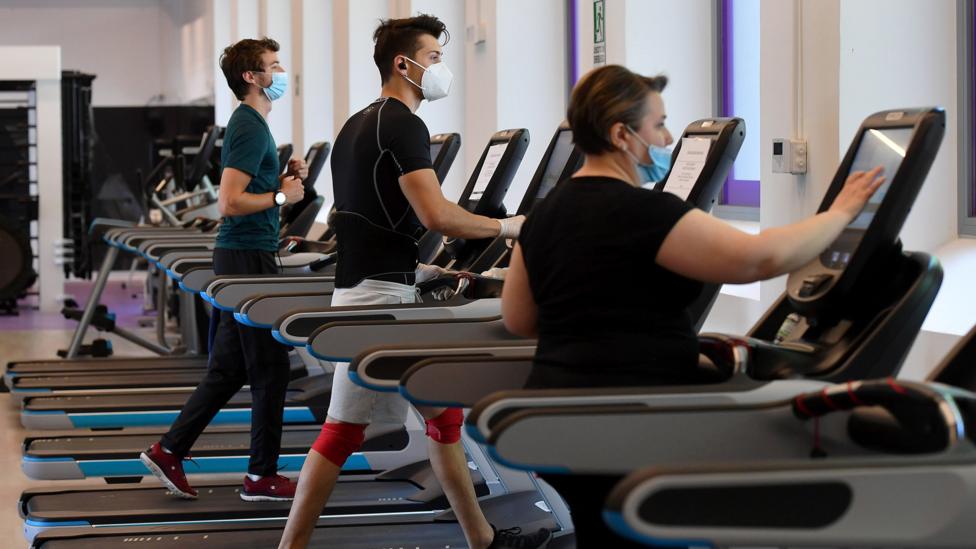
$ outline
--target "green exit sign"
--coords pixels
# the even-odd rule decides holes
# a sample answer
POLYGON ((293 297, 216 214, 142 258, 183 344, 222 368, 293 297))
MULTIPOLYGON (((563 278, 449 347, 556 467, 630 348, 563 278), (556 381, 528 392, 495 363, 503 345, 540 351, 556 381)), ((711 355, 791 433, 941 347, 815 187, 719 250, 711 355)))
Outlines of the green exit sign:
POLYGON ((594 0, 593 9, 594 19, 593 36, 594 44, 605 43, 605 0, 594 0))

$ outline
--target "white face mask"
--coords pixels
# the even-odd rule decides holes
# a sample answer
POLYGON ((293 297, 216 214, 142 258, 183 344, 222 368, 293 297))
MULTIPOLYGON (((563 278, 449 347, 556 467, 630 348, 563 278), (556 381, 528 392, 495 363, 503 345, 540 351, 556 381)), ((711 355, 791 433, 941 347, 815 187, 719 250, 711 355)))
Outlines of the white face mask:
POLYGON ((428 67, 424 67, 410 58, 404 57, 407 60, 416 65, 425 71, 419 85, 408 77, 403 77, 419 88, 420 88, 425 99, 429 101, 434 101, 446 97, 449 93, 453 79, 453 75, 444 62, 440 62, 433 64, 428 67))

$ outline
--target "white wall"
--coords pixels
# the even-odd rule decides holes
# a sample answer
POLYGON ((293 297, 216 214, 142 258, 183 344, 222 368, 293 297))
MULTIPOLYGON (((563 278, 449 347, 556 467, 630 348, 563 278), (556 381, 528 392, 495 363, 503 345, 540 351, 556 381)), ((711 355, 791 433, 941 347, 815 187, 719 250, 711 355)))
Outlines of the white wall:
MULTIPOLYGON (((286 72, 293 72, 292 60, 294 47, 292 36, 291 2, 279 0, 263 0, 259 8, 259 16, 262 24, 257 37, 267 36, 277 41, 280 47, 278 54, 279 60, 286 72)), ((293 138, 293 127, 292 112, 295 93, 294 82, 289 81, 289 87, 285 95, 273 102, 271 112, 268 118, 268 123, 275 141, 277 145, 288 144, 296 145, 293 138)), ((305 155, 300 142, 293 152, 293 156, 301 158, 305 155)), ((294 74, 289 74, 289 79, 293 78, 294 74)))
POLYGON ((168 22, 162 27, 167 30, 161 38, 162 68, 162 88, 163 102, 170 104, 213 104, 214 81, 210 63, 210 54, 214 47, 214 37, 212 29, 213 11, 213 3, 194 0, 161 0, 160 5, 162 17, 168 22))
MULTIPOLYGON (((333 62, 332 35, 333 23, 332 14, 333 4, 332 0, 299 0, 302 6, 301 21, 302 66, 301 71, 301 96, 296 100, 301 106, 302 118, 301 122, 302 140, 306 151, 312 143, 320 141, 334 142, 333 97, 333 62)), ((318 193, 325 197, 325 203, 320 214, 320 220, 324 222, 333 201, 331 170, 328 162, 321 172, 315 186, 318 193)))
MULTIPOLYGON (((462 150, 473 143, 463 135, 465 119, 465 97, 467 85, 465 56, 465 3, 457 0, 413 0, 402 7, 405 11, 395 14, 396 17, 410 17, 421 13, 434 15, 444 22, 450 34, 450 39, 443 49, 443 62, 447 64, 454 76, 449 96, 433 103, 424 101, 417 112, 428 127, 430 134, 462 132, 462 150)), ((452 200, 457 200, 467 180, 463 152, 457 157, 453 166, 442 186, 445 196, 452 200)))
POLYGON ((259 36, 262 32, 264 26, 261 19, 260 0, 232 0, 232 4, 233 16, 231 20, 234 41, 244 38, 254 38, 259 36))
MULTIPOLYGON (((621 64, 636 72, 649 75, 663 73, 669 76, 670 80, 665 96, 669 117, 669 128, 677 135, 692 121, 712 115, 716 104, 714 59, 715 37, 712 31, 714 2, 710 0, 687 0, 680 2, 665 0, 605 0, 607 64, 621 64)), ((593 0, 574 0, 577 8, 577 69, 579 76, 593 68, 593 0)))
MULTIPOLYGON (((465 113, 464 128, 462 132, 462 148, 458 160, 464 160, 462 165, 457 160, 452 172, 463 167, 466 182, 474 168, 490 136, 499 129, 497 96, 498 82, 497 41, 498 37, 495 3, 476 0, 465 0, 465 22, 468 29, 483 25, 485 29, 485 42, 475 43, 472 37, 460 37, 464 40, 465 70, 465 79, 473 85, 466 86, 464 95, 465 113)), ((461 193, 459 188, 448 197, 455 198, 461 193)))
POLYGON ((945 138, 923 189, 919 195, 902 233, 906 248, 932 251, 957 235, 957 150, 956 3, 949 0, 925 2, 924 17, 920 17, 920 3, 910 0, 845 0, 841 5, 841 64, 840 93, 841 97, 840 124, 842 134, 851 135, 867 115, 882 109, 937 105, 947 108, 947 125, 945 138))
MULTIPOLYGON (((497 129, 528 128, 530 135, 530 143, 504 201, 509 213, 515 212, 552 136, 565 117, 566 107, 566 65, 565 2, 561 0, 499 0, 496 7, 497 117, 497 129)), ((472 75, 472 83, 478 82, 476 75, 472 75)))
POLYGON ((666 74, 670 79, 664 95, 668 116, 667 125, 677 139, 688 124, 702 118, 713 116, 716 103, 716 85, 713 61, 716 39, 711 31, 714 1, 708 0, 686 0, 679 2, 664 0, 628 0, 625 14, 625 65, 632 70, 645 75, 666 74))
POLYGON ((902 231, 902 239, 906 248, 934 253, 943 263, 946 278, 904 368, 905 375, 916 378, 925 376, 959 336, 970 329, 974 321, 971 284, 976 262, 976 246, 966 241, 957 241, 957 194, 959 128, 956 122, 958 110, 956 59, 956 3, 949 0, 926 1, 924 17, 919 17, 919 3, 908 0, 877 1, 871 0, 846 0, 841 4, 840 17, 841 38, 840 123, 842 135, 853 133, 864 117, 880 109, 937 105, 946 108, 946 133, 935 162, 902 231))
MULTIPOLYGON (((839 69, 838 0, 803 0, 803 74, 797 75, 795 31, 796 3, 771 0, 761 0, 761 43, 760 94, 762 113, 759 127, 749 127, 750 132, 759 132, 761 156, 760 225, 764 229, 793 223, 815 213, 838 166, 838 73, 839 69), (788 138, 801 134, 808 140, 808 173, 803 176, 772 173, 771 143, 774 138, 788 138), (798 76, 802 83, 803 103, 799 120, 797 96, 798 76)), ((769 306, 782 292, 785 286, 785 276, 761 284, 761 302, 769 306)), ((844 137, 845 147, 851 137, 844 137)))
POLYGON ((0 5, 0 45, 57 45, 62 47, 62 67, 67 70, 80 70, 98 75, 93 84, 93 105, 98 106, 142 106, 149 103, 178 104, 194 101, 208 103, 213 84, 202 53, 210 49, 209 1, 199 3, 188 0, 90 0, 83 2, 72 0, 5 0, 0 5))
MULTIPOLYGON (((347 24, 347 38, 344 49, 334 49, 336 56, 344 59, 346 66, 342 67, 336 62, 336 87, 344 87, 347 94, 344 101, 337 103, 334 118, 337 133, 351 114, 364 108, 371 102, 380 96, 381 80, 373 58, 374 45, 372 37, 379 20, 389 17, 389 3, 385 0, 335 0, 335 5, 345 4, 343 11, 346 16, 345 20, 336 16, 336 24, 347 24)), ((338 9, 333 13, 341 13, 338 9)))
POLYGON ((213 47, 210 62, 213 73, 213 89, 215 116, 215 125, 226 126, 237 103, 236 99, 227 84, 226 79, 219 65, 220 56, 224 48, 231 44, 236 37, 236 24, 231 24, 232 18, 236 16, 234 0, 211 0, 213 16, 212 23, 213 47))

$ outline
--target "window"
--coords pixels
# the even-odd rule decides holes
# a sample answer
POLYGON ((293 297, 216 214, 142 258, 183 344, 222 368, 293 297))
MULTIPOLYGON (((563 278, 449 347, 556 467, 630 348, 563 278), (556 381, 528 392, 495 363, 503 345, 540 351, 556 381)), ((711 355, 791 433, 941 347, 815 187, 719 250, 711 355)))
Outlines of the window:
POLYGON ((738 116, 746 121, 747 134, 721 195, 722 213, 737 217, 757 219, 759 214, 754 210, 760 203, 760 163, 761 159, 759 138, 760 114, 759 86, 760 80, 760 35, 759 31, 760 15, 760 0, 720 0, 719 10, 720 50, 720 108, 722 116, 738 116))
POLYGON ((973 161, 976 157, 976 93, 976 18, 976 10, 971 2, 961 2, 958 9, 959 63, 959 127, 966 130, 960 134, 958 155, 959 161, 959 233, 965 235, 976 236, 976 166, 973 161))

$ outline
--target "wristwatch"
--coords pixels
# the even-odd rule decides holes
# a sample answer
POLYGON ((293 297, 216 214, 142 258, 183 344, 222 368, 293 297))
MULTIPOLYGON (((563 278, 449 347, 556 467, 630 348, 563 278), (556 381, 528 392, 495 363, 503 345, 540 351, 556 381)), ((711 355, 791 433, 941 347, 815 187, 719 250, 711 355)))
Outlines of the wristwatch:
POLYGON ((284 206, 287 202, 287 196, 282 191, 277 191, 274 195, 274 200, 277 206, 284 206))

